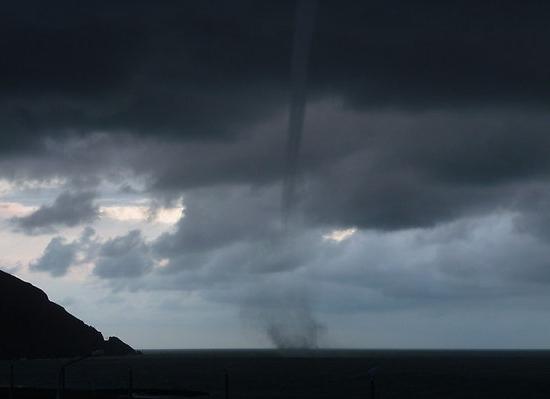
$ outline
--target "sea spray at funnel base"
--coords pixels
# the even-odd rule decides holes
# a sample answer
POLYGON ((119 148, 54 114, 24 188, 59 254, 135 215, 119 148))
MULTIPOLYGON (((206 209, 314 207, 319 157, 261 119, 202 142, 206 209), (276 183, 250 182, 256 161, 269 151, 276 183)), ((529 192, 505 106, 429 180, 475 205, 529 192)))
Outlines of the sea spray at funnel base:
POLYGON ((256 291, 247 296, 241 309, 241 315, 244 321, 248 323, 265 335, 277 349, 314 349, 319 347, 325 328, 315 317, 311 306, 309 293, 305 287, 293 286, 283 283, 272 283, 258 286, 256 291))

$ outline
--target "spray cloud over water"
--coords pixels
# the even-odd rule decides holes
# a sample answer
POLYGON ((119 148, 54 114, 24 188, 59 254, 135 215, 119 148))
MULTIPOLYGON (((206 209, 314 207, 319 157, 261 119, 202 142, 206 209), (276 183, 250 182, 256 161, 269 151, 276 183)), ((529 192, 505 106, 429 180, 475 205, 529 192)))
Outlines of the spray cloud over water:
POLYGON ((315 349, 319 347, 325 329, 324 325, 315 319, 307 291, 302 287, 284 287, 266 286, 247 297, 241 315, 245 321, 252 323, 253 327, 264 333, 273 345, 279 349, 315 349))

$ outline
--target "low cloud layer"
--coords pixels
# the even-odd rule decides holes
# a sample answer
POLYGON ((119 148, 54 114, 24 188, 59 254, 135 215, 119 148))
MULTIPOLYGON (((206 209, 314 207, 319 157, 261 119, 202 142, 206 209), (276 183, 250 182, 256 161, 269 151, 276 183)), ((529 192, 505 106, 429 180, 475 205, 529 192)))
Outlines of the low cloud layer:
MULTIPOLYGON (((347 306, 323 288, 301 297, 298 289, 288 292, 288 288, 304 283, 304 292, 310 291, 311 285, 339 287, 348 293, 337 291, 344 297, 363 290, 364 298, 347 304, 350 310, 358 308, 411 307, 432 302, 451 303, 511 295, 530 295, 550 281, 550 274, 546 273, 546 259, 550 253, 545 237, 525 227, 525 214, 520 212, 498 211, 482 216, 472 216, 430 227, 389 231, 353 228, 337 230, 298 223, 290 233, 282 227, 277 197, 271 195, 271 189, 258 190, 252 195, 248 188, 239 188, 224 197, 217 191, 200 191, 188 195, 186 216, 180 220, 173 231, 146 240, 138 229, 107 239, 86 228, 79 239, 71 242, 55 237, 34 265, 53 264, 67 265, 62 259, 73 259, 75 267, 87 261, 93 264, 93 275, 107 282, 115 289, 146 290, 173 290, 199 293, 216 301, 239 303, 270 302, 283 304, 294 296, 307 304, 312 300, 324 302, 323 295, 329 295, 334 302, 330 307, 347 306), (55 249, 62 249, 58 263, 51 261, 55 249), (246 212, 261 214, 246 224, 246 212), (64 258, 64 254, 80 253, 77 262, 74 257, 64 258), (210 241, 203 238, 209 231, 214 239, 210 241)), ((35 271, 47 268, 34 266, 35 271)))
POLYGON ((95 263, 94 273, 101 278, 131 278, 140 276, 152 270, 154 263, 151 258, 149 249, 140 232, 136 230, 132 230, 127 235, 110 239, 103 243, 100 248, 95 263))
POLYGON ((41 258, 30 264, 31 270, 36 271, 49 272, 52 276, 57 277, 62 276, 66 274, 70 266, 75 262, 78 249, 78 245, 75 243, 67 243, 66 240, 61 237, 54 237, 49 243, 45 249, 41 258))
POLYGON ((90 222, 98 218, 99 214, 99 207, 93 202, 96 198, 96 194, 92 192, 63 192, 49 205, 44 205, 27 216, 17 217, 12 219, 12 223, 20 230, 27 234, 37 234, 50 233, 59 227, 73 227, 90 222))
POLYGON ((180 220, 173 231, 146 240, 138 230, 109 238, 98 236, 87 228, 76 242, 54 238, 41 258, 30 264, 33 271, 49 271, 51 275, 60 276, 71 267, 82 268, 85 262, 91 264, 90 277, 104 282, 114 294, 128 291, 160 296, 162 292, 177 292, 184 298, 198 297, 217 306, 231 306, 237 309, 245 329, 265 337, 266 342, 284 348, 336 345, 330 336, 346 325, 335 324, 334 318, 359 318, 384 315, 413 314, 427 308, 435 312, 460 312, 471 307, 497 307, 504 303, 515 312, 527 303, 550 300, 546 293, 550 276, 546 267, 550 249, 545 240, 525 228, 522 212, 494 212, 481 217, 473 216, 431 227, 388 231, 357 229, 343 237, 341 231, 301 224, 295 227, 290 235, 283 234, 279 210, 280 198, 272 195, 270 189, 259 189, 252 193, 245 186, 228 193, 226 189, 188 193, 186 205, 186 217, 180 220), (235 223, 237 219, 247 217, 245 211, 262 215, 261 222, 235 223), (207 228, 216 239, 211 242, 201 239, 207 228), (63 259, 74 259, 70 266, 63 259))
POLYGON ((86 227, 77 240, 71 241, 58 236, 52 238, 41 257, 30 263, 30 269, 34 271, 46 272, 55 277, 65 276, 71 266, 80 266, 90 263, 94 265, 93 272, 96 276, 105 279, 119 279, 139 277, 151 271, 154 265, 149 246, 138 230, 132 230, 126 235, 104 240, 96 234, 95 230, 90 227, 86 227))

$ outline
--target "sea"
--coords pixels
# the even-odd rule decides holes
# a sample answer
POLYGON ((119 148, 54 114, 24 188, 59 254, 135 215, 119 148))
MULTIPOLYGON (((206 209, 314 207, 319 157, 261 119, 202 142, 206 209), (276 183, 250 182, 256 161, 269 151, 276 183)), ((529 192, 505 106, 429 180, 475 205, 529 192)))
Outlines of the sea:
MULTIPOLYGON (((528 351, 500 350, 482 351, 460 350, 453 351, 433 350, 144 350, 142 355, 123 357, 91 357, 66 366, 65 371, 67 389, 125 389, 130 386, 135 392, 150 389, 185 390, 202 393, 206 396, 219 399, 278 398, 315 399, 422 398, 550 398, 550 351, 528 351)), ((0 385, 8 385, 11 363, 15 385, 21 387, 54 388, 58 385, 59 369, 71 359, 54 360, 19 360, 14 362, 0 361, 0 385)))

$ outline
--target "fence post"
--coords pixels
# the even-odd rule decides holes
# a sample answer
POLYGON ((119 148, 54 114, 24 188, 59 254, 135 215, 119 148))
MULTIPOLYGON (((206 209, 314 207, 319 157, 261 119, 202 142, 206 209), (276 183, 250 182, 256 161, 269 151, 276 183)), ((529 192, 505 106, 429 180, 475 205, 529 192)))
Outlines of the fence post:
POLYGON ((131 398, 133 397, 133 371, 132 367, 129 368, 128 381, 128 397, 131 398))
POLYGON ((64 398, 65 390, 65 367, 64 365, 60 368, 58 376, 58 384, 57 399, 62 399, 64 398))
POLYGON ((14 366, 13 362, 11 363, 10 363, 9 382, 9 399, 13 399, 14 397, 14 366))
POLYGON ((229 399, 229 375, 227 369, 225 372, 225 399, 229 399))

